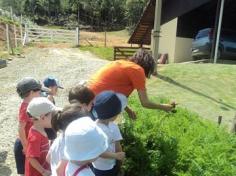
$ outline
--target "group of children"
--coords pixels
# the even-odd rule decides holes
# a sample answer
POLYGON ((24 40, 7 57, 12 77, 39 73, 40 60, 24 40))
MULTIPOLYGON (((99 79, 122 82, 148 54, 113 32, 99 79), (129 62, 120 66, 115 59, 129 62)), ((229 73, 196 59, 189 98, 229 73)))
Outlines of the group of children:
POLYGON ((59 84, 57 79, 50 77, 46 78, 43 82, 44 86, 34 78, 26 77, 21 80, 17 85, 17 92, 23 100, 20 107, 19 114, 19 135, 15 143, 14 150, 18 175, 33 176, 117 176, 120 164, 125 159, 125 154, 122 150, 120 142, 122 138, 118 125, 114 122, 117 117, 124 109, 127 105, 127 99, 124 95, 116 93, 112 91, 104 91, 96 96, 86 85, 80 84, 70 89, 68 97, 69 103, 62 109, 55 106, 55 101, 53 96, 57 94, 57 89, 62 88, 59 84))

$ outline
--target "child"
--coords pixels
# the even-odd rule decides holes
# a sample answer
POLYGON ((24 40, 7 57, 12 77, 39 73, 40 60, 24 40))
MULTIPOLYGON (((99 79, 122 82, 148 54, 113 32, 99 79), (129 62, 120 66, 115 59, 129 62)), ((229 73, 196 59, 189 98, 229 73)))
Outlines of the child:
POLYGON ((67 162, 63 157, 63 155, 61 151, 63 151, 64 145, 63 140, 64 142, 64 131, 66 127, 71 121, 80 117, 82 117, 78 114, 84 114, 89 115, 88 111, 91 111, 92 102, 94 98, 94 96, 93 92, 86 87, 82 85, 80 85, 73 87, 69 92, 69 102, 72 103, 72 104, 65 107, 61 113, 59 112, 52 117, 52 126, 55 131, 60 131, 62 132, 54 142, 50 148, 49 153, 47 157, 51 163, 52 175, 55 175, 57 172, 57 175, 62 175, 63 172, 64 174, 64 168, 67 162))
POLYGON ((50 89, 50 94, 48 94, 46 95, 49 100, 53 102, 54 105, 55 103, 54 95, 55 96, 56 96, 58 91, 58 88, 63 89, 64 89, 59 83, 59 81, 55 78, 51 76, 47 76, 49 77, 45 78, 43 82, 44 86, 50 89))
POLYGON ((94 100, 95 95, 89 88, 84 85, 80 85, 80 84, 70 89, 68 99, 70 103, 74 103, 75 102, 80 103, 81 107, 86 110, 89 111, 91 111, 93 103, 93 98, 94 100))
POLYGON ((18 131, 19 135, 15 142, 14 148, 14 152, 16 164, 17 172, 20 175, 24 175, 25 160, 25 156, 24 154, 26 150, 28 133, 32 125, 32 118, 31 120, 26 112, 26 111, 28 104, 34 97, 39 97, 40 95, 41 90, 46 91, 46 89, 41 87, 42 86, 39 81, 38 81, 31 77, 25 77, 18 83, 16 88, 18 94, 23 100, 20 107, 18 121, 19 119, 19 127, 18 131))
POLYGON ((113 122, 122 111, 123 111, 127 104, 127 99, 124 95, 120 94, 116 94, 112 91, 104 91, 96 96, 94 104, 94 109, 96 113, 98 120, 96 120, 97 125, 99 126, 108 137, 108 146, 109 144, 107 151, 100 156, 97 160, 92 163, 93 169, 94 174, 97 176, 115 176, 118 174, 118 170, 116 166, 116 160, 122 161, 125 157, 125 153, 123 151, 122 153, 122 148, 120 144, 120 140, 122 140, 122 138, 118 125, 117 125, 113 122))
MULTIPOLYGON (((50 93, 48 94, 42 95, 46 97, 55 105, 55 101, 54 96, 56 96, 58 91, 58 88, 63 89, 63 88, 59 83, 59 81, 55 78, 51 76, 47 76, 49 77, 45 78, 43 82, 45 87, 46 87, 50 89, 50 93)), ((53 129, 49 128, 46 128, 45 130, 47 134, 49 140, 53 140, 52 141, 57 137, 56 134, 53 129)))
POLYGON ((56 175, 62 176, 64 173, 67 162, 65 159, 64 154, 64 147, 65 143, 64 136, 64 132, 69 123, 78 118, 87 116, 87 113, 82 110, 80 104, 74 103, 64 107, 62 111, 58 111, 54 114, 52 115, 52 119, 51 124, 52 122, 52 127, 56 132, 60 131, 61 132, 59 136, 55 139, 52 145, 49 150, 47 157, 47 161, 49 162, 51 166, 52 176, 58 176, 56 175))
POLYGON ((51 120, 52 112, 58 109, 55 106, 51 101, 44 97, 37 97, 32 100, 29 104, 27 108, 27 111, 30 116, 33 120, 33 124, 29 131, 28 138, 28 143, 26 153, 25 174, 27 176, 47 176, 51 175, 50 169, 50 165, 46 162, 46 157, 49 147, 49 142, 47 136, 47 135, 44 129, 47 128, 51 128, 51 120))
POLYGON ((102 130, 98 127, 97 126, 94 121, 92 121, 90 117, 84 117, 76 120, 75 120, 69 124, 65 132, 65 145, 64 152, 65 156, 69 162, 68 163, 66 167, 65 174, 67 176, 94 176, 93 172, 91 170, 88 166, 90 163, 97 159, 97 157, 107 150, 108 145, 107 141, 107 137, 102 130))

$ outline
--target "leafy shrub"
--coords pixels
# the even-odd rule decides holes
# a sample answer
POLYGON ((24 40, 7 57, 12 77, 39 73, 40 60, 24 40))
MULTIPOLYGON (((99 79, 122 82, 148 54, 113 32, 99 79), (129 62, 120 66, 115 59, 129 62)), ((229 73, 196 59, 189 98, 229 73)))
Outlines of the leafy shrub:
POLYGON ((132 121, 126 117, 125 119, 125 123, 121 124, 121 129, 123 136, 123 146, 125 153, 126 151, 127 158, 123 166, 126 176, 147 176, 166 175, 170 176, 174 175, 185 176, 191 175, 198 176, 202 175, 207 176, 211 175, 218 176, 233 176, 236 172, 236 137, 227 133, 224 128, 220 128, 213 123, 202 119, 196 114, 190 112, 182 108, 178 108, 176 113, 167 113, 156 110, 149 110, 142 108, 133 96, 130 103, 136 111, 138 118, 136 121, 132 121))

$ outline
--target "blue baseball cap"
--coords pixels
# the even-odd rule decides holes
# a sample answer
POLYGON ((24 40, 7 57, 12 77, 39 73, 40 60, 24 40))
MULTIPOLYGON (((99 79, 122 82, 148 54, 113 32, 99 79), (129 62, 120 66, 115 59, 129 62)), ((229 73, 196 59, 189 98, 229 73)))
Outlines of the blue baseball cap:
POLYGON ((96 118, 101 119, 108 119, 113 117, 117 115, 122 112, 127 105, 127 96, 126 98, 123 94, 112 92, 114 91, 103 91, 95 97, 94 105, 93 110, 93 114, 96 118))
POLYGON ((49 88, 50 87, 57 86, 59 88, 64 89, 59 83, 58 79, 55 78, 51 76, 47 77, 44 81, 43 80, 44 86, 49 88))

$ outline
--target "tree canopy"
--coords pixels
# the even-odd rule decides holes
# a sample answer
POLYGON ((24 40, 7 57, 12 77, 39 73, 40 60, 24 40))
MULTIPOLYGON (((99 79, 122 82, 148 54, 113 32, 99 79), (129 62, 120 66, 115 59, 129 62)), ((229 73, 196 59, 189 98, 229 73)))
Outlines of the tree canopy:
POLYGON ((89 25, 95 29, 102 29, 105 27, 109 29, 115 29, 134 26, 138 21, 148 0, 83 0, 20 0, 0 0, 0 7, 6 10, 12 8, 14 13, 18 15, 21 14, 31 18, 31 20, 39 24, 47 24, 69 26, 71 27, 78 26, 78 23, 85 25, 89 25))

